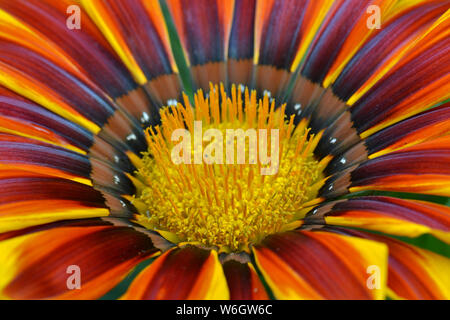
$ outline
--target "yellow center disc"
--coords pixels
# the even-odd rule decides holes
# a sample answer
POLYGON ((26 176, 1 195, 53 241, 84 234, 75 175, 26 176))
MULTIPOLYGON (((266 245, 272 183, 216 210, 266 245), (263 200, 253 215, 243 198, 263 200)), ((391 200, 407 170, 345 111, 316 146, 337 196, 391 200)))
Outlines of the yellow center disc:
POLYGON ((222 86, 211 86, 207 98, 201 90, 194 96, 195 108, 190 105, 188 98, 184 95, 184 103, 161 109, 161 126, 148 129, 146 133, 149 146, 148 152, 144 153, 141 164, 134 177, 142 183, 132 202, 140 212, 136 220, 147 228, 159 231, 169 240, 200 243, 206 246, 214 246, 225 252, 248 250, 250 244, 257 243, 267 235, 297 227, 310 205, 317 202, 316 196, 324 181, 323 171, 329 159, 318 162, 313 154, 322 134, 310 134, 305 119, 294 125, 294 115, 287 119, 285 115, 285 105, 275 108, 275 103, 266 95, 258 101, 256 91, 238 90, 233 84, 229 98, 222 86))

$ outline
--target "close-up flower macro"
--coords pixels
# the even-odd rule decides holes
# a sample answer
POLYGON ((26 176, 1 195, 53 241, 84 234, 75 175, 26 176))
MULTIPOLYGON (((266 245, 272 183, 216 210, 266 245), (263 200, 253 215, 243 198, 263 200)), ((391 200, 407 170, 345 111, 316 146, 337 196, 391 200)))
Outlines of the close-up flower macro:
POLYGON ((338 300, 450 300, 450 0, 0 0, 0 299, 26 300, 30 299, 217 300, 315 299, 338 300))

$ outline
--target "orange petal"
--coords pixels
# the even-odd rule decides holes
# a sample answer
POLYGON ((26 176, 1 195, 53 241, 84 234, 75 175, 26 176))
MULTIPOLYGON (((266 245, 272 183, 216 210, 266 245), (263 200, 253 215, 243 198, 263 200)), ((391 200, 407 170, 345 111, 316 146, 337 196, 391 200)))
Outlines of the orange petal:
POLYGON ((81 77, 91 79, 113 97, 118 97, 134 88, 136 84, 127 70, 103 36, 85 12, 81 12, 82 30, 72 30, 67 27, 66 22, 68 18, 67 9, 72 5, 79 5, 78 1, 68 0, 55 1, 51 0, 32 0, 23 2, 0 0, 0 7, 5 10, 5 14, 0 14, 0 21, 5 18, 11 27, 16 26, 13 33, 8 33, 6 38, 17 42, 45 56, 67 70, 71 70, 81 77))
POLYGON ((216 250, 210 251, 191 246, 185 246, 187 247, 171 249, 158 258, 149 266, 140 273, 132 283, 122 299, 155 299, 159 300, 190 299, 198 300, 201 299, 229 299, 229 293, 222 267, 218 259, 216 250))
POLYGON ((67 225, 63 227, 28 234, 0 241, 0 294, 3 298, 24 299, 94 299, 100 297, 110 290, 136 265, 141 261, 157 252, 148 236, 126 227, 114 227, 105 222, 101 225, 85 226, 67 225), (73 283, 69 278, 74 271, 68 272, 70 266, 79 266, 81 285, 81 289, 70 290, 68 284, 73 283))
POLYGON ((368 137, 365 142, 371 153, 369 158, 375 158, 385 154, 407 148, 412 151, 413 149, 407 147, 416 146, 414 150, 422 149, 426 146, 430 147, 430 144, 425 144, 422 142, 432 140, 436 149, 445 145, 450 146, 448 137, 438 138, 447 134, 450 130, 450 102, 439 107, 434 108, 400 122, 392 126, 382 130, 368 137))
POLYGON ((340 232, 351 235, 385 243, 388 246, 389 252, 388 284, 390 291, 394 293, 393 298, 414 299, 424 300, 425 299, 441 299, 448 300, 450 297, 450 276, 448 271, 450 270, 450 259, 429 251, 384 236, 376 235, 360 231, 336 229, 340 232))
POLYGON ((405 149, 401 151, 393 153, 370 160, 362 164, 351 173, 352 181, 350 191, 354 192, 362 190, 382 190, 421 193, 446 196, 450 196, 450 185, 449 181, 450 171, 450 149, 441 149, 411 150, 405 149))
POLYGON ((339 201, 334 204, 330 203, 316 210, 315 214, 307 216, 306 223, 316 224, 320 220, 324 221, 326 224, 362 228, 400 236, 415 237, 429 233, 450 244, 450 208, 444 206, 426 202, 400 199, 389 197, 358 197, 343 201, 339 201))
MULTIPOLYGON (((341 72, 337 69, 338 65, 335 63, 335 73, 327 77, 327 83, 333 79, 333 91, 346 102, 356 92, 365 87, 364 85, 367 80, 373 78, 375 74, 379 76, 390 70, 403 55, 406 49, 410 47, 429 27, 434 22, 448 9, 448 2, 439 0, 437 1, 417 0, 419 1, 396 2, 393 8, 388 13, 382 9, 381 14, 381 28, 377 29, 369 30, 364 26, 369 36, 361 47, 347 63, 341 72), (334 79, 339 71, 338 79, 334 79)), ((369 14, 365 14, 363 21, 369 18, 369 14)), ((365 37, 361 37, 356 40, 362 41, 365 37)), ((348 59, 348 55, 342 57, 348 59)), ((342 69, 343 64, 339 65, 342 69)))
POLYGON ((242 263, 235 260, 229 260, 223 264, 224 271, 230 292, 230 300, 265 300, 269 298, 252 264, 250 263, 242 263))
POLYGON ((385 246, 372 241, 362 240, 357 238, 341 236, 325 232, 296 231, 271 236, 267 238, 259 245, 254 248, 255 259, 263 275, 277 299, 384 299, 386 291, 385 285, 387 268, 387 250, 385 246), (376 268, 379 276, 376 287, 368 287, 368 281, 372 268, 376 268))

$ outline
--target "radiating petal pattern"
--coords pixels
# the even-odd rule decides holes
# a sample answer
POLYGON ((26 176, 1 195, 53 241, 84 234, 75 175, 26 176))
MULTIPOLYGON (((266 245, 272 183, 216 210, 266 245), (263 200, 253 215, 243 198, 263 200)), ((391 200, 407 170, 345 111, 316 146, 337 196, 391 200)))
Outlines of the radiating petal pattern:
POLYGON ((268 298, 268 296, 252 264, 248 263, 244 263, 234 260, 228 260, 223 265, 224 271, 227 281, 230 293, 230 299, 235 300, 264 300, 268 298))
POLYGON ((394 17, 385 22, 379 30, 375 29, 357 52, 345 66, 333 84, 333 89, 336 94, 344 100, 348 100, 358 89, 362 87, 375 71, 383 68, 382 66, 402 55, 403 51, 411 44, 410 40, 421 35, 432 23, 448 10, 448 5, 446 1, 411 1, 403 6, 397 3, 391 12, 395 12, 394 17))
POLYGON ((165 253, 144 270, 133 282, 128 290, 121 299, 167 299, 171 300, 176 299, 229 299, 229 292, 225 277, 216 252, 188 246, 180 249, 173 249, 165 253))
POLYGON ((339 236, 323 232, 296 231, 268 237, 254 249, 255 258, 276 298, 283 299, 366 299, 374 298, 383 299, 386 293, 387 248, 383 245, 372 241, 366 241, 356 238, 339 236), (368 266, 376 265, 381 272, 380 285, 379 289, 370 289, 367 285, 367 280, 370 275, 367 271, 368 266))
POLYGON ((448 272, 450 265, 450 259, 431 252, 388 237, 376 235, 359 231, 353 231, 338 229, 339 232, 385 243, 388 247, 389 251, 388 285, 390 293, 388 294, 391 298, 414 299, 449 299, 450 295, 450 276, 448 272))
POLYGON ((85 76, 90 78, 99 85, 108 93, 115 97, 119 96, 134 88, 136 84, 124 66, 93 23, 87 16, 83 16, 82 23, 83 32, 75 32, 67 28, 66 22, 67 18, 67 7, 79 3, 71 0, 54 1, 50 0, 14 1, 1 0, 1 17, 10 26, 20 26, 20 30, 14 27, 15 33, 7 32, 5 38, 30 46, 34 49, 44 46, 51 46, 55 48, 51 51, 43 50, 38 53, 53 54, 52 61, 62 61, 58 64, 67 69, 74 68, 85 76))
MULTIPOLYGON (((449 258, 391 238, 429 236, 447 245, 450 240, 450 207, 432 202, 428 195, 450 198, 450 2, 446 0, 25 0, 0 0, 0 299, 98 299, 113 288, 139 263, 149 258, 151 263, 134 279, 122 299, 357 299, 450 299, 449 258), (135 199, 150 183, 137 171, 143 168, 142 152, 148 151, 152 138, 145 130, 161 125, 160 109, 167 105, 177 115, 180 100, 188 107, 195 101, 191 89, 209 89, 211 84, 223 83, 221 98, 237 87, 244 94, 236 98, 236 92, 220 103, 201 93, 202 104, 215 103, 224 114, 213 117, 227 119, 224 106, 264 100, 263 108, 257 112, 268 112, 272 99, 286 111, 286 120, 304 127, 318 138, 314 140, 314 157, 320 168, 320 181, 312 187, 314 196, 295 213, 295 218, 276 233, 254 242, 243 252, 229 252, 223 248, 205 248, 196 242, 182 243, 177 235, 149 224, 147 229, 135 223, 153 215, 135 199), (81 267, 81 289, 69 290, 67 267, 73 265, 81 267), (81 10, 81 29, 71 29, 68 25, 69 8, 81 10), (371 9, 380 8, 380 28, 370 28, 371 9), (380 271, 374 288, 370 283, 372 270, 380 271), (403 193, 428 201, 401 199, 403 193), (387 195, 365 197, 372 191, 387 195), (255 95, 243 88, 256 89, 255 95)), ((221 203, 217 192, 212 200, 221 203)))
POLYGON ((252 79, 254 48, 255 19, 257 0, 235 0, 232 24, 229 37, 228 49, 228 79, 229 83, 250 83, 252 79))
MULTIPOLYGON (((331 171, 338 171, 328 179, 321 191, 323 197, 335 197, 349 192, 356 192, 364 190, 379 190, 418 193, 434 195, 449 196, 450 187, 449 183, 450 143, 450 137, 445 128, 446 124, 444 122, 444 128, 435 138, 419 143, 413 140, 410 146, 376 157, 368 156, 366 148, 361 144, 353 150, 356 154, 347 158, 351 153, 339 157, 339 163, 331 162, 331 171), (347 160, 354 161, 354 165, 346 166, 347 160), (361 156, 373 158, 366 161, 361 156), (336 170, 341 162, 341 171, 336 170)), ((436 124, 440 123, 437 117, 436 124)))
POLYGON ((0 267, 0 293, 3 298, 26 299, 58 298, 63 299, 88 299, 99 298, 111 289, 140 261, 157 253, 149 237, 125 227, 114 227, 107 223, 98 225, 88 226, 67 226, 28 234, 5 240, 0 243, 0 254, 2 263, 0 267), (70 266, 79 266, 80 273, 81 289, 75 289, 68 287, 71 273, 67 271, 70 266))
POLYGON ((0 88, 0 115, 1 126, 0 131, 31 138, 37 140, 47 142, 83 153, 87 152, 92 143, 93 138, 92 133, 61 117, 24 98, 19 96, 8 90, 0 88))
POLYGON ((213 0, 212 1, 202 0, 191 2, 187 0, 169 0, 167 2, 172 15, 187 58, 192 69, 192 75, 196 86, 205 89, 209 87, 209 82, 217 83, 226 78, 226 66, 224 62, 226 54, 225 48, 228 41, 234 4, 234 0, 227 1, 213 0))
POLYGON ((359 197, 327 204, 323 207, 312 211, 305 220, 307 223, 316 224, 325 223, 331 225, 354 227, 382 232, 389 234, 402 236, 415 237, 429 233, 448 243, 450 242, 450 207, 420 201, 408 200, 381 196, 379 197, 359 197))
POLYGON ((354 104, 351 97, 348 103, 352 105, 352 117, 359 130, 364 132, 364 137, 385 127, 422 111, 449 98, 448 90, 449 78, 449 41, 448 33, 450 21, 450 9, 445 14, 427 30, 425 34, 417 40, 398 64, 387 73, 354 104), (389 91, 389 99, 384 98, 389 91))

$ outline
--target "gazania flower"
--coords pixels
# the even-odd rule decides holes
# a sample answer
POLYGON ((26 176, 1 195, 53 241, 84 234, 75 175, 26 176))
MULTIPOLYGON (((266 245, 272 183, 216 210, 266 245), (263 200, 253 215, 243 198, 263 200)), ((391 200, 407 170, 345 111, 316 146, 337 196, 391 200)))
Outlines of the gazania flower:
MULTIPOLYGON (((450 5, 448 0, 203 0, 0 0, 0 298, 17 299, 100 299, 124 280, 134 277, 117 296, 126 299, 368 299, 444 299, 450 297, 449 259, 450 193, 450 5), (219 134, 238 129, 277 130, 278 138, 270 137, 267 146, 279 142, 273 172, 261 174, 271 164, 260 159, 237 164, 215 161, 219 149, 207 151, 209 144, 200 142, 200 152, 191 144, 179 153, 185 160, 200 155, 201 164, 190 161, 175 163, 170 155, 179 147, 171 138, 178 128, 195 136, 195 121, 219 134)), ((250 136, 232 156, 249 158, 252 147, 250 136)))

